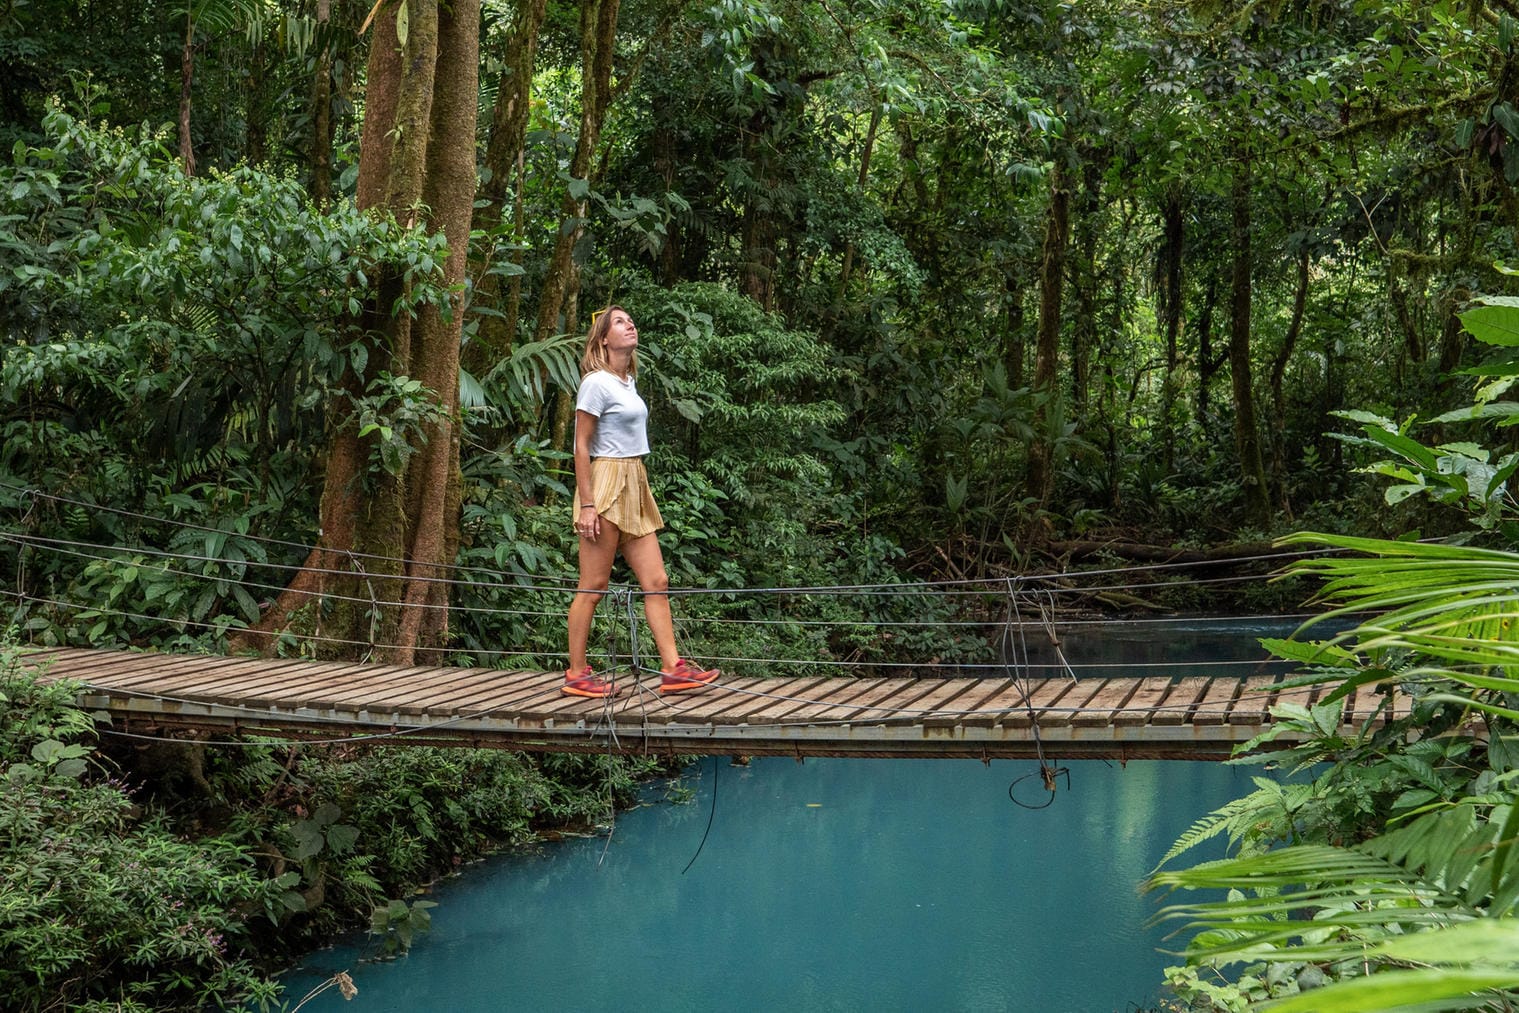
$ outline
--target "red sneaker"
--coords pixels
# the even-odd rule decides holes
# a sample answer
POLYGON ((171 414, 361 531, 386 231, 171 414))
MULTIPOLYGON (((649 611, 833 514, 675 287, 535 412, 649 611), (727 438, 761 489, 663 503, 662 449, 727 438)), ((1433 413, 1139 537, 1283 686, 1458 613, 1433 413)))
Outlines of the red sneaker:
POLYGON ((702 670, 685 659, 679 659, 671 672, 662 672, 660 694, 694 690, 703 688, 714 683, 722 673, 717 669, 702 670))
POLYGON ((593 669, 587 665, 578 674, 566 670, 564 683, 561 689, 562 694, 572 696, 597 699, 615 697, 619 690, 611 684, 593 674, 593 669))

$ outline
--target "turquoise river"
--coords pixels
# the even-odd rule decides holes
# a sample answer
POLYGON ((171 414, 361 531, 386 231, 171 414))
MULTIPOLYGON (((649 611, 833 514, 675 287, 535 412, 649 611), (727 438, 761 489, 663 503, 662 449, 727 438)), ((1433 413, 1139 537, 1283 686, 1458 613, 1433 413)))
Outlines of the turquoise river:
MULTIPOLYGON (((1154 1010, 1173 940, 1151 922, 1159 900, 1138 890, 1140 880, 1197 817, 1249 790, 1256 768, 1197 761, 1071 762, 1049 806, 1030 810, 1011 801, 1047 801, 1034 761, 757 759, 745 767, 710 758, 691 764, 680 782, 689 801, 666 802, 666 786, 650 786, 644 806, 619 814, 608 835, 540 845, 477 864, 432 890, 434 926, 404 958, 386 963, 366 959, 373 945, 362 936, 312 955, 284 979, 291 1004, 336 971, 348 970, 360 991, 350 1003, 329 989, 302 1011, 669 1011, 1001 1010, 1040 1013, 1097 1013, 1154 1010)), ((1118 648, 1129 659, 1176 654, 1176 629, 1153 643, 1118 648)), ((1218 857, 1217 847, 1193 858, 1218 857)))

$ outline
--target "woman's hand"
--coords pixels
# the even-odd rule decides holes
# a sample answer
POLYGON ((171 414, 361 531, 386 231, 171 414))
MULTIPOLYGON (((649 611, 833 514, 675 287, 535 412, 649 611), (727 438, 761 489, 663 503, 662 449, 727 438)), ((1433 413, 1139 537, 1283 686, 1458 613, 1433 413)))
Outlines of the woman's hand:
POLYGON ((601 528, 600 515, 596 510, 594 504, 584 504, 578 512, 575 522, 575 528, 579 536, 595 541, 599 536, 601 528))

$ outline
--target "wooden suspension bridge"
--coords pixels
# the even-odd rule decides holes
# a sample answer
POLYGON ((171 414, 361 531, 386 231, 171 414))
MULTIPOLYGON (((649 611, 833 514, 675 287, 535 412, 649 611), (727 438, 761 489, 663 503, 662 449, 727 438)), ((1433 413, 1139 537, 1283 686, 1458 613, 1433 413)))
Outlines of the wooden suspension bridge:
MULTIPOLYGON (((82 705, 109 712, 116 731, 155 736, 174 730, 330 741, 370 736, 391 744, 488 747, 533 751, 884 757, 1219 759, 1272 724, 1271 707, 1285 702, 1314 703, 1321 687, 1285 687, 1276 675, 1112 678, 886 678, 820 677, 725 678, 703 691, 660 697, 657 673, 621 678, 622 694, 612 701, 569 698, 558 692, 563 673, 472 668, 422 667, 59 648, 28 651, 22 659, 48 680, 76 680, 82 705)), ((1342 731, 1351 736, 1365 723, 1386 720, 1388 696, 1363 686, 1345 700, 1342 731)))

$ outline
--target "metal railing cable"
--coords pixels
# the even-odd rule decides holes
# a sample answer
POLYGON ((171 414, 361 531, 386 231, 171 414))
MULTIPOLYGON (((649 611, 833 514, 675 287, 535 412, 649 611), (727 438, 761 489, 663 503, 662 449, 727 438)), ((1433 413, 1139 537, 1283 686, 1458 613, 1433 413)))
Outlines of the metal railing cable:
MULTIPOLYGON (((1036 660, 1020 638, 1021 673, 1147 668, 1178 672, 1191 667, 1258 666, 1265 660, 1070 662, 1058 648, 1057 629, 1088 625, 1190 623, 1195 627, 1272 619, 1304 620, 1308 615, 1108 618, 1062 617, 1056 598, 1082 609, 1082 597, 1102 592, 1170 590, 1273 579, 1273 573, 1193 578, 1184 568, 1216 568, 1226 562, 1276 561, 1314 553, 1283 553, 1227 561, 1207 560, 991 579, 824 586, 671 588, 656 593, 672 596, 724 596, 726 601, 696 618, 678 618, 679 627, 752 628, 770 650, 735 652, 708 641, 690 656, 707 664, 756 667, 799 666, 807 671, 978 674, 1006 672, 1006 661, 983 661, 977 655, 988 649, 987 638, 960 634, 1001 629, 1001 638, 1041 630, 1055 646, 1056 661, 1036 660), (925 660, 917 647, 887 656, 893 630, 930 632, 951 649, 925 660), (868 646, 807 650, 822 643, 806 631, 887 631, 868 646), (1160 585, 1148 579, 1088 586, 1086 579, 1126 573, 1149 578, 1159 571, 1172 574, 1160 585), (998 619, 977 613, 994 608, 998 598, 1018 606, 998 619), (777 604, 773 612, 756 616, 754 611, 764 598, 777 604), (824 603, 856 599, 850 608, 822 608, 824 603), (908 619, 891 615, 891 610, 921 613, 908 619)), ((284 594, 290 586, 253 578, 259 572, 293 575, 304 570, 347 582, 353 593, 330 587, 293 589, 323 604, 350 603, 369 615, 368 640, 322 632, 323 609, 318 607, 316 631, 289 629, 255 633, 302 651, 322 647, 352 652, 407 650, 408 645, 381 643, 379 617, 382 609, 446 608, 486 628, 492 619, 562 622, 564 613, 530 599, 577 593, 572 578, 530 577, 528 582, 501 579, 505 571, 465 565, 446 568, 452 574, 488 574, 489 580, 373 572, 368 563, 398 561, 371 554, 335 552, 350 568, 311 568, 295 562, 236 558, 148 545, 123 546, 0 528, 0 543, 16 546, 17 590, 0 592, 17 603, 18 613, 30 605, 165 626, 186 635, 234 636, 248 629, 251 614, 193 617, 188 606, 153 614, 96 600, 81 604, 59 593, 68 580, 46 570, 38 577, 37 559, 50 552, 95 566, 134 566, 186 583, 202 581, 225 597, 228 586, 259 595, 284 594), (389 600, 381 589, 403 580, 438 582, 460 589, 461 602, 415 604, 389 600), (33 593, 27 585, 47 579, 47 593, 33 593)), ((0 483, 24 496, 29 526, 39 500, 51 500, 78 508, 99 509, 180 529, 309 550, 308 546, 92 504, 0 483)), ((628 643, 634 685, 641 687, 640 625, 635 607, 647 595, 640 589, 617 584, 603 592, 613 599, 613 632, 628 643)), ((441 650, 448 656, 494 660, 565 658, 564 651, 487 647, 489 629, 473 629, 441 650)), ((620 669, 615 653, 608 653, 608 671, 620 669)))
MULTIPOLYGON (((78 508, 185 530, 235 537, 242 540, 298 551, 307 554, 326 547, 318 545, 241 532, 174 518, 169 518, 56 495, 28 487, 18 486, 0 480, 0 488, 27 498, 33 505, 38 500, 46 500, 78 508)), ((574 578, 549 578, 506 568, 495 569, 474 564, 447 563, 435 565, 448 570, 475 571, 573 582, 574 578)), ((350 551, 344 553, 353 558, 388 564, 408 564, 408 559, 367 552, 350 551)))
MULTIPOLYGON (((230 567, 263 568, 297 573, 303 570, 342 577, 361 577, 371 582, 413 579, 481 589, 521 592, 533 591, 551 594, 574 594, 576 587, 508 583, 484 585, 480 582, 428 577, 409 578, 399 574, 305 567, 300 565, 234 559, 146 547, 126 547, 0 531, 0 541, 43 549, 85 560, 116 561, 120 554, 139 554, 167 560, 222 564, 230 567)), ((155 571, 192 578, 224 582, 234 581, 246 589, 282 593, 289 590, 300 595, 374 606, 443 609, 465 613, 506 614, 544 618, 560 614, 541 610, 490 608, 460 604, 409 603, 370 596, 344 595, 337 591, 294 588, 220 574, 198 572, 164 564, 155 571)), ((751 619, 716 616, 702 619, 704 623, 716 625, 743 625, 816 627, 835 628, 841 626, 939 628, 993 628, 1002 625, 1002 619, 953 620, 799 619, 751 619)), ((1173 617, 1126 617, 1124 623, 1231 622, 1311 618, 1312 612, 1280 615, 1214 616, 1180 619, 1173 617)), ((1269 580, 1272 575, 1252 575, 1235 578, 1203 579, 1187 583, 1162 585, 1167 588, 1225 582, 1269 580)), ((1065 626, 1111 623, 1112 619, 1046 619, 1034 624, 1065 626)), ((1134 584, 1110 587, 1064 589, 1075 595, 1114 589, 1133 590, 1157 586, 1134 584)), ((757 589, 732 588, 723 592, 732 595, 760 593, 757 589)), ((786 589, 763 589, 774 595, 786 595, 786 589)), ((695 593, 688 589, 670 589, 669 594, 695 593)), ((639 596, 646 593, 636 588, 627 589, 639 596)), ((360 564, 362 554, 349 554, 360 564)), ((801 594, 814 595, 820 593, 809 589, 801 594)), ((1053 596, 1055 589, 1044 589, 1053 596)))
MULTIPOLYGON (((694 658, 713 664, 773 667, 791 665, 830 670, 886 670, 909 672, 989 673, 1002 671, 1002 663, 965 660, 921 661, 898 657, 881 659, 861 658, 789 657, 775 653, 733 655, 704 651, 691 652, 694 658)), ((198 620, 182 615, 151 614, 92 602, 82 603, 33 593, 0 589, 0 596, 15 600, 20 606, 29 603, 89 614, 89 618, 109 616, 180 630, 200 630, 212 635, 232 636, 248 628, 243 624, 198 620)), ((1203 661, 1152 661, 1072 662, 1062 657, 1051 662, 1025 661, 1028 670, 1097 671, 1116 669, 1160 669, 1177 672, 1191 668, 1260 667, 1266 659, 1219 659, 1203 661)), ((377 637, 365 640, 287 629, 266 634, 276 642, 358 649, 366 651, 404 649, 405 645, 381 642, 377 637)), ((564 651, 524 650, 489 647, 475 643, 458 643, 442 649, 447 653, 460 656, 502 659, 566 658, 564 651)), ((617 613, 630 612, 640 594, 630 587, 608 590, 622 601, 617 613)), ((474 608, 483 614, 548 616, 560 621, 562 613, 474 608)), ((681 628, 705 620, 684 619, 681 628)), ((636 636, 637 618, 626 627, 636 636)), ((1109 625, 1122 625, 1126 620, 1112 620, 1109 625)), ((353 599, 372 605, 371 599, 353 599)), ((224 580, 209 575, 206 580, 224 580)))
MULTIPOLYGON (((832 594, 841 593, 895 595, 921 593, 935 588, 939 594, 995 594, 1006 578, 991 577, 899 583, 885 583, 751 587, 706 587, 672 588, 665 592, 674 595, 720 595, 741 592, 751 594, 832 594)), ((1342 550, 1298 550, 1279 553, 1263 553, 1224 559, 1191 560, 1019 576, 1027 584, 1054 583, 1080 578, 1204 568, 1259 562, 1285 562, 1293 559, 1339 554, 1342 550)), ((7 489, 35 503, 40 498, 88 510, 104 512, 171 527, 230 537, 309 552, 328 547, 250 534, 78 500, 0 481, 0 489, 7 489)), ((436 565, 443 569, 523 576, 533 580, 550 580, 572 585, 576 578, 547 576, 469 564, 449 563, 436 565)), ((369 552, 339 552, 358 559, 404 565, 411 561, 369 552)), ((1152 587, 1149 583, 1132 582, 1083 589, 1089 591, 1129 590, 1152 587)), ((290 564, 239 560, 246 565, 266 566, 343 573, 290 564)), ((408 578, 454 584, 478 583, 458 578, 416 577, 408 578)), ((1272 573, 1258 576, 1225 579, 1271 579, 1272 573)), ((503 588, 522 586, 514 583, 502 583, 503 588)), ((226 562, 218 557, 200 557, 226 562)))

